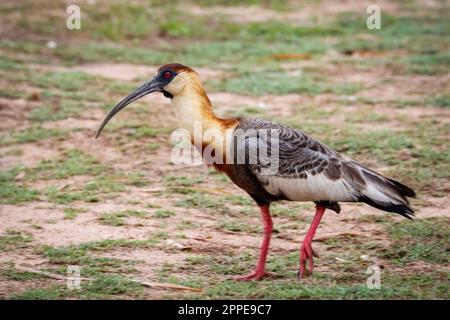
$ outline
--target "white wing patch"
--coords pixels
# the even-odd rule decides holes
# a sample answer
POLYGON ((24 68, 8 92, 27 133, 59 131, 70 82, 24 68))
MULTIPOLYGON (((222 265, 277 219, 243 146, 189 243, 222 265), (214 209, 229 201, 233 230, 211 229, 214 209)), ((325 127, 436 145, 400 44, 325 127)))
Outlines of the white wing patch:
POLYGON ((283 194, 289 199, 295 201, 319 201, 323 200, 336 201, 353 201, 357 200, 357 191, 348 183, 342 179, 332 180, 328 178, 323 174, 319 174, 313 175, 307 172, 307 178, 290 178, 275 176, 264 176, 255 172, 255 174, 262 183, 264 189, 269 193, 275 195, 283 194))
POLYGON ((386 188, 383 192, 383 186, 381 186, 377 184, 371 183, 370 180, 367 184, 367 187, 365 191, 364 189, 364 194, 373 200, 379 202, 391 203, 396 204, 400 204, 404 203, 404 199, 403 201, 396 193, 385 194, 389 190, 387 189, 386 188))

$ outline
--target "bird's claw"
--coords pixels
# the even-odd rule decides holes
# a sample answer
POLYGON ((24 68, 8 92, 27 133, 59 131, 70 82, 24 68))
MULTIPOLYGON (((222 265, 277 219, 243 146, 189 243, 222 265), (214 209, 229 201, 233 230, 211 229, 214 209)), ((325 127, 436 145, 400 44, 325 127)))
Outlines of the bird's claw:
POLYGON ((235 278, 235 280, 240 281, 258 281, 268 276, 270 276, 270 274, 263 270, 255 270, 255 271, 247 275, 243 276, 239 276, 235 278))
POLYGON ((319 258, 319 255, 313 250, 310 242, 303 242, 303 243, 300 250, 300 268, 297 274, 297 276, 299 279, 305 276, 311 275, 313 272, 314 264, 313 257, 319 258), (307 260, 309 263, 309 271, 306 267, 306 264, 307 260))

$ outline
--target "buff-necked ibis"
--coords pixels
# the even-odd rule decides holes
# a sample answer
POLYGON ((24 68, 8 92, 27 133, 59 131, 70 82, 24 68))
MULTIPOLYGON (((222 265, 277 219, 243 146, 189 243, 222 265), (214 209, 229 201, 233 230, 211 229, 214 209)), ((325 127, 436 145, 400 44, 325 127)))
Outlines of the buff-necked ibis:
POLYGON ((242 280, 258 280, 267 275, 265 267, 273 225, 269 207, 272 202, 281 200, 298 201, 313 201, 316 205, 316 212, 310 227, 300 249, 300 265, 298 276, 302 276, 307 272, 306 263, 309 262, 309 272, 313 271, 313 258, 316 254, 311 245, 313 238, 326 209, 340 213, 339 202, 363 202, 381 210, 397 213, 409 219, 414 214, 406 197, 414 197, 415 193, 412 189, 392 179, 388 178, 337 152, 322 143, 302 132, 274 122, 258 119, 229 118, 225 119, 216 116, 212 109, 212 105, 195 71, 187 66, 174 63, 161 66, 150 81, 146 82, 118 103, 107 115, 96 134, 96 139, 104 127, 113 116, 130 103, 152 92, 160 92, 171 101, 180 127, 191 133, 191 140, 209 164, 228 175, 233 182, 249 194, 260 208, 264 227, 264 235, 259 257, 255 270, 248 275, 238 278, 242 280), (222 139, 210 139, 203 133, 209 130, 217 131, 222 139), (260 150, 263 143, 269 146, 270 151, 263 157, 260 150), (273 144, 266 134, 259 134, 263 131, 269 132, 278 139, 273 144), (203 132, 194 129, 195 123, 201 123, 203 132), (276 170, 265 170, 276 162, 276 170), (207 156, 202 152, 209 147, 210 151, 207 156), (235 161, 244 154, 244 161, 235 161))

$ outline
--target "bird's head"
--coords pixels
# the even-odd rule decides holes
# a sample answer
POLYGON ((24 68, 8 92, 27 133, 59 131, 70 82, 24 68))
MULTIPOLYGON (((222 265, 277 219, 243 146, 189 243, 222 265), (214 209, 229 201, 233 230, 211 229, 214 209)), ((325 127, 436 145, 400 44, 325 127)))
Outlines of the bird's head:
POLYGON ((176 63, 163 65, 158 69, 152 79, 146 82, 125 97, 110 111, 102 123, 94 138, 98 138, 102 130, 111 119, 122 109, 129 104, 152 92, 162 92, 166 98, 172 98, 181 94, 184 90, 187 84, 193 77, 197 77, 196 73, 192 68, 176 63))

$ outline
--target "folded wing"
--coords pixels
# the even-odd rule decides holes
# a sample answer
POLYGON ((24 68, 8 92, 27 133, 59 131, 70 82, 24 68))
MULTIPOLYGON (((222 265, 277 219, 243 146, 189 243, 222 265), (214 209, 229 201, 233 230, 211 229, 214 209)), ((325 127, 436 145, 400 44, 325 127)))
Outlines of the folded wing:
POLYGON ((268 193, 286 198, 295 201, 313 201, 319 203, 353 202, 358 201, 364 202, 382 210, 398 213, 408 218, 413 212, 406 197, 415 197, 414 191, 400 183, 363 166, 357 162, 342 155, 302 132, 273 122, 257 119, 244 120, 237 128, 236 132, 251 132, 246 135, 238 149, 242 152, 244 147, 247 160, 254 159, 248 163, 249 169, 257 178, 268 193))

